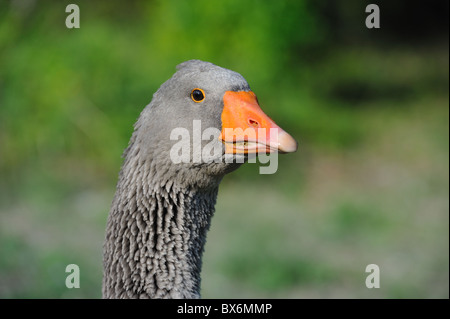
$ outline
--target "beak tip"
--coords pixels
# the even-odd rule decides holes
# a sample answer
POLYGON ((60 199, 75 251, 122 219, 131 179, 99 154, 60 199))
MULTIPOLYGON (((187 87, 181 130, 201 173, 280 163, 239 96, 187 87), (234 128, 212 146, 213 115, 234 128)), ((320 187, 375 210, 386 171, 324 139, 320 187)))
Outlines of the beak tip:
POLYGON ((279 144, 278 148, 280 152, 287 153, 292 153, 297 151, 298 147, 298 142, 290 135, 284 131, 281 131, 278 136, 278 140, 279 144))

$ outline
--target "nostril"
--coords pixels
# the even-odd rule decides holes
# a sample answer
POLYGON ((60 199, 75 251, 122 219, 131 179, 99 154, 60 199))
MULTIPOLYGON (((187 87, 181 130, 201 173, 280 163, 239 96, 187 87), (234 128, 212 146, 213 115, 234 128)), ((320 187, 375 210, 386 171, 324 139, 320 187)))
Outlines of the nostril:
POLYGON ((249 118, 248 122, 251 126, 255 127, 259 127, 259 124, 256 120, 250 119, 249 118))

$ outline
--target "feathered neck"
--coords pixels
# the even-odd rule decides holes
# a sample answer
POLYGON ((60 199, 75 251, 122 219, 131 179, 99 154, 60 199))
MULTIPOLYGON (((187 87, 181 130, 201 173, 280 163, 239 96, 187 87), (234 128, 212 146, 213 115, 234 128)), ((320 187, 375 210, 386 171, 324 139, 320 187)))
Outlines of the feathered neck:
POLYGON ((204 246, 216 202, 219 180, 210 183, 210 187, 189 186, 180 182, 183 178, 172 176, 165 176, 171 171, 162 164, 156 164, 154 160, 142 160, 137 149, 128 149, 123 167, 120 174, 116 192, 108 218, 103 260, 104 267, 103 288, 103 298, 200 298, 200 276, 204 246))

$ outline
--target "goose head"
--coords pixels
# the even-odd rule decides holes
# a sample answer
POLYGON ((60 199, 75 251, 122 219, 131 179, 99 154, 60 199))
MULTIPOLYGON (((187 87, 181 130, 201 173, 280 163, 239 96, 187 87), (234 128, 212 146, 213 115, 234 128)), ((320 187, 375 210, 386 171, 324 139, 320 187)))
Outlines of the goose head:
POLYGON ((297 150, 297 142, 262 111, 256 97, 244 77, 238 73, 201 60, 190 60, 177 66, 178 71, 157 90, 151 102, 143 111, 135 127, 135 144, 140 146, 140 156, 158 163, 161 173, 161 180, 174 180, 175 176, 185 184, 201 184, 210 181, 217 185, 223 175, 236 169, 251 156, 260 153, 289 153, 297 150))

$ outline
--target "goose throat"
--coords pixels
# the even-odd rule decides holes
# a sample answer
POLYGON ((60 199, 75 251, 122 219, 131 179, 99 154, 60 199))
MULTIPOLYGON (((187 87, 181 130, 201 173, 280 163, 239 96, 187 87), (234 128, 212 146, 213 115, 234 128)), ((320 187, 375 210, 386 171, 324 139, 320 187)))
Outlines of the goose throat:
POLYGON ((103 287, 103 298, 200 298, 200 276, 202 264, 202 256, 216 201, 218 187, 207 190, 191 190, 161 189, 157 192, 146 195, 136 193, 135 198, 127 198, 127 204, 112 212, 109 219, 105 249, 105 273, 103 287))

